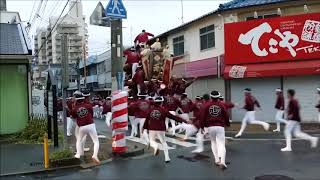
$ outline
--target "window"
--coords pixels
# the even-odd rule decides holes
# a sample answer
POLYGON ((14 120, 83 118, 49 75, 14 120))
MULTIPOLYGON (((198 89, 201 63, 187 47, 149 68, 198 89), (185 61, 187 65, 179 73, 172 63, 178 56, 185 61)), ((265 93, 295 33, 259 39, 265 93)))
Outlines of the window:
POLYGON ((174 55, 176 56, 183 55, 184 53, 184 37, 183 35, 175 38, 173 38, 173 47, 174 55))
POLYGON ((78 75, 69 75, 69 82, 76 82, 78 77, 76 76, 78 75))
POLYGON ((278 17, 281 15, 275 14, 266 14, 262 15, 259 15, 258 18, 254 18, 253 16, 247 17, 246 16, 246 21, 257 19, 262 19, 269 18, 278 17))
POLYGON ((200 50, 203 50, 214 47, 215 45, 215 38, 214 29, 214 25, 211 25, 200 29, 200 50))

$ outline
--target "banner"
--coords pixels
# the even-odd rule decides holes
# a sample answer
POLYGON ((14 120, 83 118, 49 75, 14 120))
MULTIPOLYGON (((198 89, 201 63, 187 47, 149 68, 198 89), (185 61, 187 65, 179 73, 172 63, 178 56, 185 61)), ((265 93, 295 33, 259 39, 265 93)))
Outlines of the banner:
POLYGON ((314 13, 310 14, 307 14, 291 16, 263 19, 252 20, 243 22, 231 23, 225 24, 225 64, 229 65, 233 65, 255 63, 263 63, 285 61, 307 60, 314 59, 320 59, 320 13, 314 13))

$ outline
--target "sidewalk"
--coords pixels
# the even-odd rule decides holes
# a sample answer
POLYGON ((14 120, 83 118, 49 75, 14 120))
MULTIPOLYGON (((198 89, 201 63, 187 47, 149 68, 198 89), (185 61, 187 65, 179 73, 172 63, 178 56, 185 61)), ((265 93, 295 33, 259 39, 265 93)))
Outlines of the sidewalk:
MULTIPOLYGON (((1 170, 0 174, 1 176, 11 174, 19 174, 19 173, 35 171, 44 170, 43 161, 43 145, 39 144, 40 145, 30 144, 1 144, 0 152, 1 170)), ((49 147, 50 151, 52 150, 52 147, 49 147)))
MULTIPOLYGON (((0 144, 0 157, 1 161, 0 170, 0 176, 7 176, 19 174, 26 174, 47 171, 69 168, 89 168, 97 165, 92 162, 91 155, 92 157, 93 144, 89 136, 85 147, 90 147, 90 151, 86 152, 85 153, 84 163, 74 165, 45 169, 43 162, 43 144, 6 144, 4 143, 0 144)), ((100 144, 99 155, 98 155, 101 161, 101 165, 112 161, 113 159, 111 144, 111 140, 106 138, 99 138, 100 144)), ((138 143, 127 141, 128 151, 119 157, 128 157, 140 155, 144 153, 145 146, 138 143)), ((53 146, 49 146, 49 153, 55 150, 53 146)), ((70 144, 71 148, 75 151, 75 143, 70 144)), ((68 141, 74 141, 73 138, 68 138, 68 141)), ((61 141, 58 145, 62 146, 61 141)))

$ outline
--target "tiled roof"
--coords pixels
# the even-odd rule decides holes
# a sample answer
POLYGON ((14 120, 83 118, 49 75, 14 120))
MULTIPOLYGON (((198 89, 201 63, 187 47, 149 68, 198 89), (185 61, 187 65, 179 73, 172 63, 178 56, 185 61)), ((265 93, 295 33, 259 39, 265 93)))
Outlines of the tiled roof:
POLYGON ((181 25, 177 27, 163 33, 152 39, 156 40, 154 39, 158 37, 163 37, 174 33, 186 28, 192 24, 193 23, 210 16, 216 14, 217 14, 223 11, 228 10, 242 8, 253 6, 264 5, 270 4, 277 3, 292 1, 298 1, 296 0, 233 0, 227 3, 221 4, 220 4, 218 9, 216 10, 214 10, 195 19, 181 25))
POLYGON ((232 0, 232 1, 227 3, 221 4, 220 5, 218 10, 222 11, 225 10, 235 9, 248 7, 253 6, 265 5, 269 4, 285 2, 290 1, 291 0, 232 0))
POLYGON ((28 44, 26 35, 20 24, 14 24, 0 23, 0 40, 1 38, 0 45, 0 55, 31 55, 32 51, 28 44))

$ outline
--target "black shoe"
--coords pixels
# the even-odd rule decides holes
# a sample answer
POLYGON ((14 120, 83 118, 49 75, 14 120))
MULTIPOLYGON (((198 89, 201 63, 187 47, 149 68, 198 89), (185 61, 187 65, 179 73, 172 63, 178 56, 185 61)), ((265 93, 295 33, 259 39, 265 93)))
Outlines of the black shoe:
POLYGON ((169 162, 170 164, 170 160, 168 160, 164 162, 168 164, 169 162))

